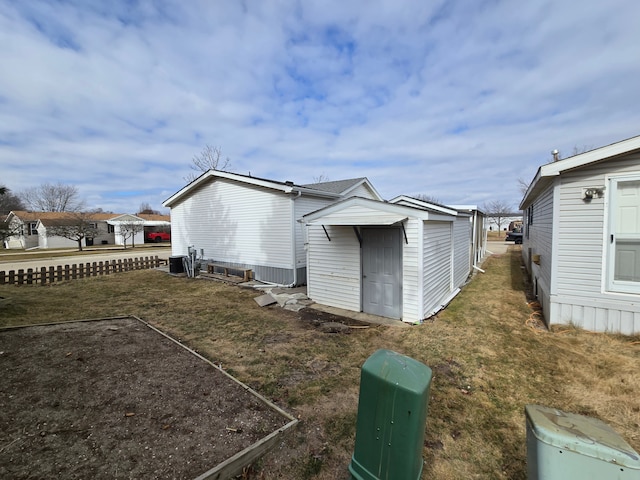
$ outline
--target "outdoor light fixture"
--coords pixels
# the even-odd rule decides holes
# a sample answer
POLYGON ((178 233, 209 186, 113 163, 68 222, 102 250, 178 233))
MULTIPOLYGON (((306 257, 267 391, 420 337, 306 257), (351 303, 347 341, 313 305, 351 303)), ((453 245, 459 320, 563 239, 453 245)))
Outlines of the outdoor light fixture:
POLYGON ((605 187, 590 187, 588 188, 584 188, 583 191, 583 199, 586 200, 591 200, 595 198, 600 198, 604 196, 604 193, 605 187))

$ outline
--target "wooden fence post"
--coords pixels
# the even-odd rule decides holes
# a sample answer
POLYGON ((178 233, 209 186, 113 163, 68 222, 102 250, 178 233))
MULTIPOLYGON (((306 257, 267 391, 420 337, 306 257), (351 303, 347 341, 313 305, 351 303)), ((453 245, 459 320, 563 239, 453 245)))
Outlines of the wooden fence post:
POLYGON ((14 270, 10 270, 9 273, 9 282, 7 282, 11 285, 14 285, 16 280, 15 276, 15 272, 14 270))
POLYGON ((48 279, 49 283, 54 283, 55 281, 55 270, 54 266, 50 266, 48 272, 49 274, 48 279))
POLYGON ((33 283, 33 270, 34 269, 31 268, 27 269, 26 279, 26 283, 30 285, 33 283))
POLYGON ((41 285, 45 285, 47 280, 47 268, 45 267, 41 267, 40 272, 40 283, 41 285))

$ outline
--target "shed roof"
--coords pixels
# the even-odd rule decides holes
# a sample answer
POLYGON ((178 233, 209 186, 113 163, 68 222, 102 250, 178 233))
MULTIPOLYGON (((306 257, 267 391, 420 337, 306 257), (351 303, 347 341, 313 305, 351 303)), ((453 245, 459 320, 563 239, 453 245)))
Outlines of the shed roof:
POLYGON ((539 167, 535 176, 528 188, 520 204, 520 209, 523 210, 552 182, 554 178, 561 175, 565 172, 577 169, 600 162, 606 161, 635 151, 640 150, 640 136, 636 136, 628 139, 605 146, 586 152, 561 160, 548 163, 539 167))
POLYGON ((453 221, 457 215, 444 213, 438 211, 358 197, 349 197, 303 216, 300 221, 308 225, 346 225, 350 226, 371 225, 389 225, 397 223, 411 217, 426 220, 453 221))

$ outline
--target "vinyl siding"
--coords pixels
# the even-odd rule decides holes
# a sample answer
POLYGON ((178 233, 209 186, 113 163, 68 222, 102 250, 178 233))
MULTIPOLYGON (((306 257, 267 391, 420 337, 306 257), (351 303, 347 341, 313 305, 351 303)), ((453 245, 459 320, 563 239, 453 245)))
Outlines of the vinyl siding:
POLYGON ((352 227, 338 226, 326 226, 327 232, 331 240, 327 238, 322 226, 308 226, 309 243, 308 256, 308 282, 307 291, 310 298, 318 303, 354 311, 361 311, 361 257, 360 244, 352 227))
POLYGON ((451 292, 452 272, 452 257, 451 253, 452 243, 452 228, 450 222, 425 222, 424 226, 423 269, 423 302, 425 315, 427 314, 440 304, 451 292))
POLYGON ((419 256, 421 249, 419 244, 422 240, 423 226, 422 220, 411 218, 405 222, 406 243, 403 233, 401 239, 403 248, 402 251, 402 312, 401 319, 406 322, 417 323, 421 321, 424 317, 423 310, 421 302, 422 298, 421 292, 422 280, 420 277, 422 272, 422 260, 419 256))
POLYGON ((551 323, 572 324, 588 330, 629 334, 640 332, 640 295, 608 292, 606 274, 608 258, 608 244, 604 242, 607 231, 608 203, 607 199, 613 192, 608 191, 607 175, 640 174, 640 155, 634 154, 603 162, 571 172, 567 172, 562 175, 559 188, 558 231, 556 246, 557 266, 555 283, 556 289, 552 292, 549 316, 551 323), (606 186, 605 197, 585 202, 582 198, 584 187, 606 186))
POLYGON ((471 265, 471 248, 472 227, 469 217, 456 217, 454 224, 454 232, 453 236, 454 248, 454 289, 462 286, 466 281, 470 273, 471 265))
POLYGON ((347 198, 355 196, 370 199, 377 199, 373 194, 369 188, 364 184, 362 184, 346 195, 345 198, 347 198))
POLYGON ((292 270, 293 269, 291 248, 292 230, 292 218, 291 197, 283 193, 222 179, 217 179, 199 187, 189 196, 172 208, 172 255, 187 255, 189 245, 199 250, 204 249, 204 258, 214 261, 292 270))
POLYGON ((305 215, 320 209, 334 202, 336 199, 314 197, 306 195, 303 195, 294 201, 295 210, 296 256, 296 264, 298 268, 302 268, 306 267, 307 257, 306 247, 307 241, 307 237, 304 223, 298 221, 305 215))

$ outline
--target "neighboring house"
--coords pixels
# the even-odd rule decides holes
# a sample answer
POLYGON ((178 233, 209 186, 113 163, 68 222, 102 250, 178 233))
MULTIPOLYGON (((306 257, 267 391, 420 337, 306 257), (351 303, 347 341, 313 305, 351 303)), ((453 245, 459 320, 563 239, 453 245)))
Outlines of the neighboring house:
POLYGON ((640 334, 640 136, 547 164, 539 168, 520 205, 524 212, 523 257, 532 280, 534 292, 542 307, 547 324, 571 324, 593 331, 632 334, 640 334))
POLYGON ((472 263, 470 244, 472 236, 472 214, 451 208, 424 202, 419 206, 409 197, 396 198, 396 204, 352 196, 304 216, 302 222, 308 227, 308 296, 318 303, 354 311, 359 311, 402 320, 406 322, 417 323, 439 311, 456 295, 469 276, 472 263))
POLYGON ((129 214, 118 215, 114 217, 113 214, 106 223, 111 226, 114 234, 114 242, 118 245, 140 245, 144 243, 148 233, 158 231, 170 231, 171 224, 169 215, 147 214, 140 213, 135 215, 129 214))
MULTIPOLYGON (((77 247, 77 242, 58 236, 47 236, 47 229, 53 226, 68 223, 73 220, 74 214, 67 212, 43 212, 11 211, 6 220, 12 228, 21 233, 9 238, 6 242, 5 248, 29 249, 34 248, 70 248, 77 247)), ((124 245, 124 241, 121 234, 117 231, 125 220, 137 219, 143 223, 145 229, 152 228, 170 228, 170 217, 166 215, 154 215, 140 214, 136 216, 110 213, 92 213, 88 215, 98 232, 97 236, 82 240, 83 246, 106 244, 124 245)), ((144 240, 144 233, 136 237, 136 244, 142 244, 144 240)), ((131 244, 130 238, 127 244, 131 244)))
POLYGON ((199 255, 211 263, 252 270, 256 280, 283 285, 298 285, 306 283, 306 257, 304 227, 298 221, 303 215, 346 197, 356 195, 381 200, 380 196, 366 178, 362 178, 304 185, 297 185, 292 182, 281 182, 214 170, 209 170, 165 201, 163 206, 171 208, 172 230, 172 254, 176 256, 187 255, 190 247, 195 248, 199 255))

